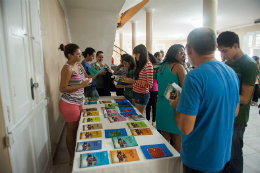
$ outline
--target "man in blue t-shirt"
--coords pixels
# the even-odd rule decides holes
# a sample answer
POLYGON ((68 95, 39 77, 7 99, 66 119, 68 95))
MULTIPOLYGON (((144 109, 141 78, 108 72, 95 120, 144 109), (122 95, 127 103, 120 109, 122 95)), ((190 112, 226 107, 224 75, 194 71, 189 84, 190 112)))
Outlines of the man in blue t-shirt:
POLYGON ((229 163, 231 155, 231 144, 233 132, 233 127, 235 116, 237 116, 239 108, 239 81, 237 75, 231 68, 215 59, 214 54, 216 47, 216 36, 214 31, 208 27, 201 27, 193 30, 188 36, 186 48, 187 48, 187 53, 193 66, 194 65, 198 67, 188 73, 185 77, 181 94, 178 91, 178 97, 174 100, 170 100, 170 103, 173 107, 175 111, 175 121, 182 134, 182 146, 180 154, 184 165, 184 172, 194 173, 198 171, 203 172, 224 172, 229 170, 229 163))

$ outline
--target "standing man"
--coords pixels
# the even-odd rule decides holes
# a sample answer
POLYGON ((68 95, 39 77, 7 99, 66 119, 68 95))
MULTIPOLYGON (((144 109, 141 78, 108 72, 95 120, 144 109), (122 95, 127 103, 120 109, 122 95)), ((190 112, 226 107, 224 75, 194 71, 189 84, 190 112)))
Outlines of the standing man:
POLYGON ((221 57, 227 60, 225 64, 229 66, 236 72, 240 82, 239 94, 240 100, 240 106, 239 113, 235 120, 234 125, 234 132, 232 140, 232 144, 231 159, 230 161, 231 165, 231 173, 243 173, 243 155, 242 151, 243 145, 243 135, 245 131, 245 128, 249 119, 249 114, 250 106, 254 89, 255 80, 258 73, 257 63, 251 58, 248 55, 244 54, 240 48, 239 42, 239 38, 237 34, 229 31, 221 33, 218 37, 217 41, 218 45, 218 48, 221 53, 221 57))
POLYGON ((164 55, 164 51, 162 50, 160 50, 160 52, 162 56, 162 60, 163 60, 165 56, 164 55))
POLYGON ((156 52, 154 55, 154 57, 155 57, 158 64, 161 64, 163 62, 162 59, 162 54, 160 52, 156 52))
POLYGON ((214 31, 208 27, 195 28, 188 36, 186 48, 187 48, 187 53, 193 65, 197 66, 197 68, 189 72, 185 77, 181 94, 181 96, 179 91, 175 100, 169 100, 175 111, 175 121, 182 134, 182 146, 180 154, 184 165, 184 172, 187 173, 219 172, 229 171, 229 163, 231 155, 231 146, 233 131, 233 124, 235 117, 238 113, 239 109, 239 81, 235 72, 229 67, 215 59, 214 54, 216 47, 216 36, 214 31))

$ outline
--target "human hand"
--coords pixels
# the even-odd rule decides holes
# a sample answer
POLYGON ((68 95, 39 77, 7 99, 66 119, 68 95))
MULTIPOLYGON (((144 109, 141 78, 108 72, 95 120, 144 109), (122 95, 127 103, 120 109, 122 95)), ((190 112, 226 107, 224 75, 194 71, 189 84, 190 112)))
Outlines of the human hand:
POLYGON ((107 68, 107 70, 108 72, 112 73, 110 68, 107 68))
POLYGON ((115 85, 116 88, 124 88, 124 85, 115 85))
POLYGON ((91 86, 91 84, 90 80, 93 80, 91 78, 89 79, 84 81, 84 79, 80 85, 82 86, 82 88, 86 87, 91 86))
POLYGON ((106 74, 106 70, 105 70, 101 72, 100 71, 99 75, 105 75, 106 74))
POLYGON ((128 83, 135 83, 135 80, 130 78, 124 78, 123 80, 127 81, 125 82, 128 83))
POLYGON ((176 110, 179 102, 180 92, 181 91, 177 91, 177 97, 174 99, 169 98, 168 101, 169 99, 170 104, 174 109, 175 110, 176 110))

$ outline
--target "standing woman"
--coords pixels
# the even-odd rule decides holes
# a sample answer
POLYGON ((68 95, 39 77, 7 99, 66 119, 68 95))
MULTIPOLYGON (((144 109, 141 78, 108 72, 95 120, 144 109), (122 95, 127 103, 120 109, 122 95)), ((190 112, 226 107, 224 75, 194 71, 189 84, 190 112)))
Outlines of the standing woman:
MULTIPOLYGON (((114 75, 121 75, 126 76, 127 72, 128 74, 128 69, 125 67, 124 66, 122 60, 124 57, 128 55, 129 54, 125 54, 121 55, 120 61, 120 65, 118 66, 114 72, 114 75)), ((116 86, 116 95, 119 96, 123 96, 124 94, 124 88, 117 88, 116 86)))
POLYGON ((61 72, 60 91, 62 94, 61 98, 59 102, 59 108, 65 120, 67 128, 66 144, 70 155, 70 165, 74 164, 73 163, 75 146, 76 142, 76 136, 82 108, 84 89, 84 87, 90 86, 89 80, 83 80, 87 75, 84 69, 81 64, 77 63, 81 60, 81 53, 79 47, 75 44, 69 44, 65 45, 61 44, 59 48, 62 51, 64 51, 64 55, 68 60, 63 67, 61 72))
MULTIPOLYGON (((127 54, 123 57, 122 62, 124 66, 124 67, 128 69, 128 73, 126 75, 127 79, 128 78, 134 79, 135 65, 135 63, 133 57, 127 54)), ((125 88, 124 93, 125 98, 130 102, 132 103, 132 98, 133 90, 132 92, 133 86, 133 84, 128 84, 130 85, 115 85, 116 88, 125 88)))
MULTIPOLYGON (((152 123, 153 127, 157 128, 156 127, 156 122, 155 124, 156 114, 156 108, 158 93, 158 86, 157 79, 153 79, 153 84, 152 88, 149 89, 150 94, 150 98, 148 103, 146 107, 146 118, 149 122, 150 120, 150 111, 152 105, 152 123)), ((157 63, 155 56, 154 56, 150 53, 148 53, 150 62, 153 64, 157 63)), ((160 54, 159 51, 158 53, 160 54)))
POLYGON ((181 146, 181 133, 176 124, 174 118, 174 108, 170 105, 168 100, 164 96, 165 91, 169 84, 176 83, 182 87, 185 75, 185 68, 181 65, 185 59, 185 51, 183 46, 179 44, 175 44, 169 48, 164 61, 158 71, 157 77, 158 85, 158 97, 157 101, 156 120, 156 125, 157 129, 161 131, 162 136, 169 142, 172 137, 173 142, 173 146, 180 154, 181 146))
MULTIPOLYGON (((251 105, 254 106, 258 106, 259 91, 259 75, 260 77, 259 73, 256 78, 255 86, 254 88, 254 92, 251 105)), ((256 62, 259 70, 259 57, 255 56, 252 57, 256 62)))
POLYGON ((144 45, 140 44, 134 48, 133 52, 135 56, 136 64, 136 69, 134 73, 134 79, 128 78, 124 78, 128 84, 132 83, 133 85, 133 92, 132 101, 133 105, 137 108, 142 115, 144 115, 144 111, 149 100, 150 96, 149 89, 152 87, 153 83, 153 67, 152 63, 148 60, 148 53, 146 48, 144 45))

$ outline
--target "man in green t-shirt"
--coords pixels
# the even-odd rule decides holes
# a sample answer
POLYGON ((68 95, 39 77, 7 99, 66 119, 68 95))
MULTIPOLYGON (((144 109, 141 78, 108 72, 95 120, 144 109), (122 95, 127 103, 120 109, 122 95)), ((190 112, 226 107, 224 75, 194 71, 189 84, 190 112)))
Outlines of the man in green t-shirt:
POLYGON ((229 66, 236 72, 240 82, 240 88, 239 92, 240 98, 240 107, 238 116, 235 118, 233 136, 232 141, 231 158, 230 162, 231 168, 231 173, 243 173, 243 154, 242 150, 243 146, 243 136, 249 117, 250 106, 254 89, 255 80, 258 73, 257 65, 253 59, 247 55, 242 52, 239 45, 239 38, 237 34, 233 32, 227 31, 220 34, 217 39, 218 49, 221 53, 221 57, 227 60, 225 64, 229 66))

